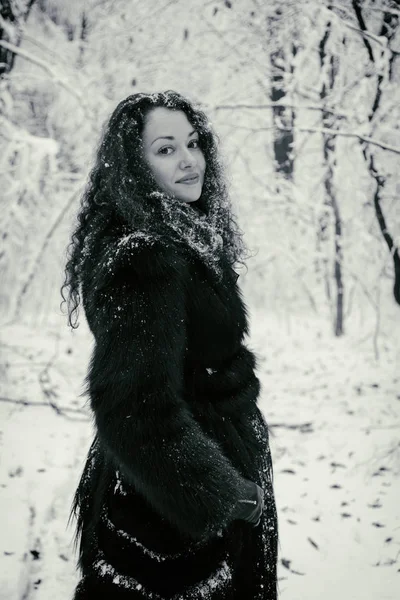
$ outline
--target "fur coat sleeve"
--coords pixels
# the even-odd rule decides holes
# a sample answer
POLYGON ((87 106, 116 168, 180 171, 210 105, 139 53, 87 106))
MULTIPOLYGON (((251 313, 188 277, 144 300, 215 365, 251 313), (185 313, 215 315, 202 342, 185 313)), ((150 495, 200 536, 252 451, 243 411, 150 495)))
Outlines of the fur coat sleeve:
POLYGON ((194 540, 201 540, 217 534, 229 524, 239 499, 245 497, 248 483, 226 457, 218 443, 204 434, 184 398, 184 361, 187 348, 185 298, 185 291, 190 279, 189 264, 180 250, 161 241, 129 235, 105 238, 92 266, 83 295, 86 317, 96 340, 86 382, 100 442, 124 480, 141 493, 158 513, 194 540))

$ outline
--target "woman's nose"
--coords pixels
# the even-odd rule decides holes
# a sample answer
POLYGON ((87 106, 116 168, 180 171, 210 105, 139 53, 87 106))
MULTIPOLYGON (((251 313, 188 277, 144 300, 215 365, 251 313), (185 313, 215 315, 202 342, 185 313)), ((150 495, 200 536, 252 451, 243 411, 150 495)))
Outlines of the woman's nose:
POLYGON ((180 160, 180 167, 183 168, 192 165, 196 163, 196 160, 193 154, 194 153, 191 153, 189 149, 182 150, 182 154, 180 160))

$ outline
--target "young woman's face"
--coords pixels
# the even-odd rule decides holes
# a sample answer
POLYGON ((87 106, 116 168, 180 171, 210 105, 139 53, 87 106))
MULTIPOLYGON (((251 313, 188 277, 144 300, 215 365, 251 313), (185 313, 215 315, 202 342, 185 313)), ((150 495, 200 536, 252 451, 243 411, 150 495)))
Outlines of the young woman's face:
POLYGON ((203 153, 199 146, 199 135, 190 123, 183 111, 176 111, 161 107, 156 107, 147 114, 143 134, 144 155, 151 169, 157 183, 163 191, 174 196, 182 202, 192 202, 198 200, 201 194, 204 178, 204 174, 206 165, 203 153))

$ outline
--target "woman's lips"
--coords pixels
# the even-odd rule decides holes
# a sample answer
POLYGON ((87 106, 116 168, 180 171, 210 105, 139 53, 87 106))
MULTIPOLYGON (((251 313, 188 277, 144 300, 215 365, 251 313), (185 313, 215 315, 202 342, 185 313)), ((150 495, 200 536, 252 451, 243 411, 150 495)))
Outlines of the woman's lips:
POLYGON ((196 176, 190 179, 182 180, 184 181, 179 181, 178 183, 189 185, 193 185, 197 183, 199 180, 199 175, 196 175, 196 176))

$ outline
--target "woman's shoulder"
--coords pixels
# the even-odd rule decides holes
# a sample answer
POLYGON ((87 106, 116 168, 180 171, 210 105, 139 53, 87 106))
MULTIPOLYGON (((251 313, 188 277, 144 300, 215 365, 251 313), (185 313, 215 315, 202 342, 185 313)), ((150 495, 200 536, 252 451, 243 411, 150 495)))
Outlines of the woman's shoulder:
POLYGON ((148 277, 157 276, 172 276, 176 274, 181 274, 187 269, 187 257, 180 247, 171 240, 157 233, 139 230, 130 230, 126 228, 118 228, 110 231, 102 237, 100 244, 100 253, 98 265, 101 271, 106 275, 112 276, 122 272, 126 275, 130 273, 148 277))

